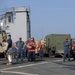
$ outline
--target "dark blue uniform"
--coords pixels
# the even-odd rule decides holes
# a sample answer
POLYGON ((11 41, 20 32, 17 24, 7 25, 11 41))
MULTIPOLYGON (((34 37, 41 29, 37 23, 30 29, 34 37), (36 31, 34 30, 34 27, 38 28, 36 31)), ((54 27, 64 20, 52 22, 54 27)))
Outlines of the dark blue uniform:
POLYGON ((12 42, 11 35, 8 35, 8 40, 7 41, 8 45, 7 52, 8 55, 8 59, 9 63, 8 61, 7 65, 11 65, 12 63, 12 42))
POLYGON ((68 61, 70 61, 70 42, 69 41, 65 41, 64 44, 64 60, 63 60, 64 62, 68 54, 68 61))
POLYGON ((12 54, 12 48, 11 50, 12 46, 12 39, 10 37, 7 41, 8 45, 7 49, 7 53, 8 55, 12 54))
POLYGON ((24 51, 23 49, 24 52, 23 53, 25 59, 27 57, 27 53, 28 49, 27 46, 24 46, 24 51))
POLYGON ((7 50, 12 47, 12 39, 10 38, 7 40, 8 46, 7 50))
POLYGON ((17 63, 18 61, 19 56, 22 62, 23 60, 23 50, 24 42, 22 41, 17 41, 16 44, 17 49, 18 47, 17 54, 17 63))

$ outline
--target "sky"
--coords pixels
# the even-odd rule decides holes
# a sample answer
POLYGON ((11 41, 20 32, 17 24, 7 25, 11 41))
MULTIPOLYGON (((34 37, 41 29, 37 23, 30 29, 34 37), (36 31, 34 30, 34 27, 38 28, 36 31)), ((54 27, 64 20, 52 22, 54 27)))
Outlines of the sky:
POLYGON ((26 6, 26 7, 30 8, 30 12, 31 26, 31 34, 33 38, 34 36, 36 40, 37 38, 37 40, 43 38, 45 38, 46 35, 51 34, 71 34, 71 37, 74 38, 75 38, 75 0, 0 0, 0 9, 14 7, 26 6))

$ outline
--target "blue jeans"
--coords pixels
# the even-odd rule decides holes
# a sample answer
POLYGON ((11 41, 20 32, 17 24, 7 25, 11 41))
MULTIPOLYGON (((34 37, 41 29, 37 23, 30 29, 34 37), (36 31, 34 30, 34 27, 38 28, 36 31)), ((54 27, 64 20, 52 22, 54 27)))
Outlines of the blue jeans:
POLYGON ((28 52, 28 60, 35 59, 36 57, 35 56, 35 52, 28 52))
POLYGON ((23 57, 26 58, 26 51, 23 51, 23 57))
POLYGON ((39 53, 39 55, 42 59, 43 55, 43 51, 40 50, 39 53))
POLYGON ((17 61, 17 63, 20 57, 21 61, 23 61, 23 50, 17 50, 17 59, 16 57, 17 61))
POLYGON ((65 48, 64 53, 64 62, 68 54, 68 62, 70 59, 70 50, 66 50, 65 48))

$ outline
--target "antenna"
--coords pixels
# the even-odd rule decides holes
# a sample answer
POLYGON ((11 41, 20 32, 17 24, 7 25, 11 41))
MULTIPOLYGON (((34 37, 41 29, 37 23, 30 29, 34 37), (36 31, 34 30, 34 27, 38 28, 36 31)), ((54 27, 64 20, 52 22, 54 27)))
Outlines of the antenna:
POLYGON ((31 14, 31 8, 30 5, 24 7, 27 7, 29 14, 31 14))
POLYGON ((43 40, 43 26, 41 26, 41 36, 43 40))

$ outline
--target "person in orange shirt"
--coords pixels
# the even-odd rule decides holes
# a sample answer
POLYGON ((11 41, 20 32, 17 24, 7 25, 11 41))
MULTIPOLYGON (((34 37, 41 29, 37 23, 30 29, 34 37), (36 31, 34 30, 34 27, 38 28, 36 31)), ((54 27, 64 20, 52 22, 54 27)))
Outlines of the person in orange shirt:
POLYGON ((34 38, 30 38, 30 39, 27 45, 28 49, 28 61, 35 61, 36 57, 35 56, 35 52, 36 44, 34 38))
POLYGON ((72 48, 74 60, 75 60, 75 39, 73 42, 72 48))
POLYGON ((43 46, 40 40, 39 49, 39 55, 42 59, 43 55, 43 46))

